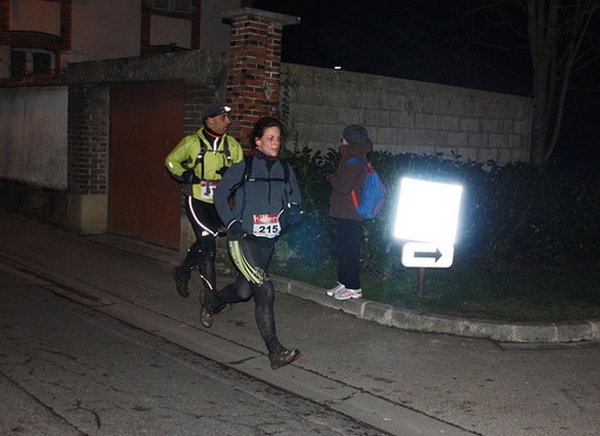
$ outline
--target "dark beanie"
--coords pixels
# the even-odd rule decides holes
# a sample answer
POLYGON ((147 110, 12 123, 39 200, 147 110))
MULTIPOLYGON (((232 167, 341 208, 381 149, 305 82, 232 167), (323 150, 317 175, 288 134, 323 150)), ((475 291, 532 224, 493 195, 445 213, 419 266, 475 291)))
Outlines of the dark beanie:
POLYGON ((229 113, 232 109, 230 107, 219 104, 209 104, 204 108, 202 116, 203 121, 204 121, 208 118, 216 117, 217 116, 225 113, 229 113))
POLYGON ((363 126, 354 124, 348 126, 343 130, 342 137, 346 140, 348 144, 353 145, 360 145, 369 142, 369 138, 367 130, 363 126))

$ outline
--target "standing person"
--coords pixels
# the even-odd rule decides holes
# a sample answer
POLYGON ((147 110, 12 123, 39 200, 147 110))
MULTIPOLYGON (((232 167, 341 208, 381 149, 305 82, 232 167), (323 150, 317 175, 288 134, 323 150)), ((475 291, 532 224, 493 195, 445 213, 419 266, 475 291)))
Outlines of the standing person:
POLYGON ((328 181, 332 188, 332 192, 330 201, 329 216, 335 220, 337 225, 336 240, 337 264, 337 285, 327 291, 327 295, 339 300, 357 299, 362 297, 362 291, 359 274, 360 270, 360 255, 363 236, 362 219, 357 212, 352 199, 352 190, 356 193, 359 202, 362 195, 363 187, 367 173, 367 166, 357 162, 348 163, 349 158, 358 158, 367 163, 367 154, 373 150, 373 144, 369 138, 367 130, 361 125, 353 124, 346 127, 343 131, 339 151, 341 155, 341 160, 335 173, 328 176, 328 181))
POLYGON ((231 167, 217 186, 215 197, 216 210, 228 228, 227 236, 229 252, 239 272, 236 281, 215 294, 206 293, 201 315, 201 324, 207 328, 212 325, 212 315, 225 304, 248 300, 254 296, 256 323, 267 348, 272 369, 277 369, 292 362, 301 356, 298 349, 288 350, 277 340, 274 313, 275 288, 268 274, 268 267, 277 240, 282 230, 301 220, 300 201, 301 197, 295 173, 278 155, 280 150, 282 125, 278 119, 271 117, 263 117, 255 125, 251 136, 255 147, 252 155, 242 162, 231 167), (232 207, 230 201, 232 194, 235 199, 232 207))
POLYGON ((203 125, 196 133, 183 138, 165 159, 166 168, 174 179, 183 184, 186 214, 192 226, 196 239, 189 249, 182 264, 172 270, 178 294, 185 298, 189 297, 188 283, 193 269, 197 266, 204 285, 210 292, 216 292, 216 270, 215 266, 216 244, 216 237, 222 227, 222 223, 216 211, 213 198, 215 187, 227 168, 243 159, 243 151, 239 142, 227 134, 231 122, 229 114, 231 108, 218 104, 210 104, 204 108, 202 117, 203 125))

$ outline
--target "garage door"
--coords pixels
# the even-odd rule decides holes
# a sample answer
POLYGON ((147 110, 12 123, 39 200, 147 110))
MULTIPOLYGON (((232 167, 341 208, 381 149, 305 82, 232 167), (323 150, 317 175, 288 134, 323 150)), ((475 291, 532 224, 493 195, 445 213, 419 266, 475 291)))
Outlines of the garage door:
POLYGON ((108 226, 111 233, 137 238, 147 242, 171 248, 178 248, 179 244, 181 205, 181 187, 171 179, 164 167, 164 158, 182 137, 183 127, 184 87, 182 82, 139 83, 111 86, 109 164, 109 197, 108 226))

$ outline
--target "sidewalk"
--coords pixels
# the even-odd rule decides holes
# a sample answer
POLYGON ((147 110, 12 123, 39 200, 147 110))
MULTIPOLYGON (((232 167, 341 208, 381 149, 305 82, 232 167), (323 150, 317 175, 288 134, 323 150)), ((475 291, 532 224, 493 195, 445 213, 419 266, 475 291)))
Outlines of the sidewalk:
MULTIPOLYGON (((325 296, 323 290, 277 277, 276 317, 279 337, 284 345, 301 349, 302 357, 294 364, 276 371, 270 369, 262 341, 255 325, 252 302, 238 304, 230 311, 216 318, 213 327, 207 330, 199 326, 197 291, 188 299, 181 298, 175 291, 169 270, 177 261, 177 252, 110 235, 80 237, 35 220, 0 209, 0 267, 42 284, 52 291, 143 329, 218 362, 341 412, 395 435, 462 435, 479 434, 487 436, 551 435, 594 435, 600 423, 597 412, 600 405, 600 348, 592 342, 561 344, 563 340, 597 333, 598 323, 508 326, 497 323, 474 323, 458 319, 426 316, 367 301, 339 302, 325 296), (475 336, 526 342, 521 344, 501 344, 475 336), (454 333, 461 336, 425 332, 454 333)), ((191 287, 196 290, 200 283, 195 276, 191 287)))

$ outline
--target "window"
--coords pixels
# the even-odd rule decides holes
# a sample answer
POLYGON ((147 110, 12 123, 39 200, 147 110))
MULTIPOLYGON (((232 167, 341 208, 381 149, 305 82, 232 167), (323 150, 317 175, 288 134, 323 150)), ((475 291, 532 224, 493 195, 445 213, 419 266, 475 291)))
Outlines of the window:
POLYGON ((33 54, 33 67, 32 74, 45 74, 51 72, 51 56, 49 53, 37 52, 33 54))
POLYGON ((157 10, 165 11, 171 13, 185 13, 187 14, 192 13, 192 0, 152 0, 152 7, 157 10))
POLYGON ((12 77, 24 76, 28 74, 43 74, 52 72, 53 69, 54 55, 50 52, 39 50, 17 49, 19 50, 11 50, 10 57, 10 73, 12 77))
POLYGON ((26 52, 22 50, 12 50, 10 56, 10 71, 11 77, 17 77, 26 75, 27 71, 26 58, 26 52))

